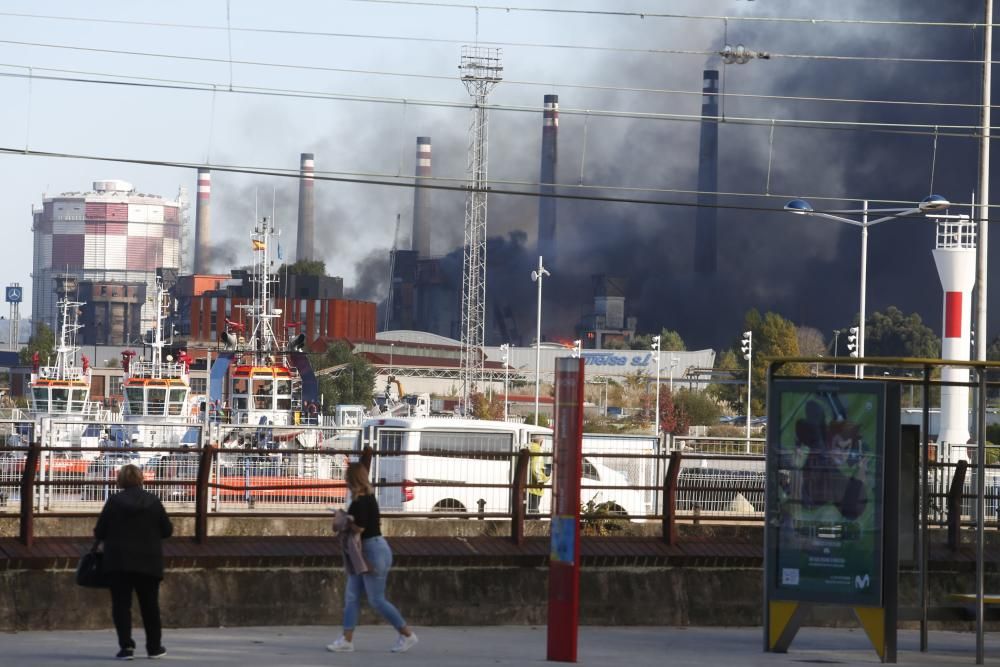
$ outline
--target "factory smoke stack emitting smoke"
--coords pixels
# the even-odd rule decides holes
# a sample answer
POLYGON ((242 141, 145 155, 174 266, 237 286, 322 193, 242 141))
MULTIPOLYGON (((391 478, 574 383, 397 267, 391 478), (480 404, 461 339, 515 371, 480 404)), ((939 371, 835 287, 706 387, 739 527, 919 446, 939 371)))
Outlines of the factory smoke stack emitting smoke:
POLYGON ((717 270, 717 198, 715 194, 718 189, 718 128, 719 106, 718 102, 719 84, 719 72, 715 70, 704 70, 701 128, 697 187, 699 192, 696 219, 694 254, 694 269, 697 274, 706 275, 714 275, 717 270))
POLYGON ((315 260, 314 246, 315 234, 314 163, 314 155, 310 153, 302 153, 300 163, 300 180, 297 234, 296 261, 315 260))
POLYGON ((549 266, 556 266, 556 248, 555 244, 556 226, 556 198, 552 196, 555 190, 557 161, 558 157, 557 143, 558 129, 558 95, 544 95, 540 178, 540 193, 538 215, 538 240, 537 244, 538 254, 543 257, 549 266))
POLYGON ((209 261, 209 254, 211 178, 211 170, 204 168, 199 168, 197 174, 198 181, 197 190, 196 224, 195 233, 195 247, 193 273, 197 275, 208 274, 210 270, 209 261))
POLYGON ((419 259, 428 259, 431 255, 431 233, 430 224, 431 214, 430 209, 429 190, 423 186, 432 175, 431 154, 431 137, 416 137, 416 152, 415 181, 413 205, 411 240, 411 250, 416 251, 419 259))

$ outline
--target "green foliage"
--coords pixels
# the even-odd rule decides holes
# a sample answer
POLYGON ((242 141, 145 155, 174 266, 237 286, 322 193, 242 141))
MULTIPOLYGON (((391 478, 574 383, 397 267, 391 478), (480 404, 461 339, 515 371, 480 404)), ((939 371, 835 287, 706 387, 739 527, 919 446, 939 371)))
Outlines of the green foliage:
POLYGON ((987 360, 992 361, 1000 361, 1000 335, 991 342, 987 348, 986 355, 987 360))
POLYGON ((494 395, 490 399, 484 394, 477 392, 470 395, 470 400, 472 407, 472 414, 474 418, 488 420, 502 420, 504 412, 504 403, 502 395, 494 395))
POLYGON ((327 275, 325 267, 325 263, 321 260, 300 260, 290 264, 281 265, 278 270, 279 274, 297 275, 308 276, 317 276, 322 277, 327 275))
POLYGON ((712 425, 717 423, 721 413, 720 407, 713 397, 704 392, 693 391, 686 389, 676 390, 673 400, 676 406, 682 409, 687 416, 690 424, 699 425, 712 425))
MULTIPOLYGON (((679 333, 675 331, 664 328, 660 333, 661 338, 660 347, 661 351, 665 352, 670 351, 686 351, 686 345, 679 333)), ((630 345, 631 349, 651 349, 652 340, 653 334, 644 334, 633 337, 630 345)))
POLYGON ((21 349, 19 353, 19 362, 23 365, 27 366, 32 364, 33 354, 37 351, 39 355, 40 363, 44 365, 54 356, 55 346, 54 334, 50 328, 43 323, 39 323, 34 333, 29 339, 27 346, 21 349))
POLYGON ((373 395, 376 374, 373 366, 361 356, 353 354, 349 345, 343 341, 334 341, 328 348, 319 361, 319 368, 325 368, 347 364, 335 377, 324 375, 319 377, 319 386, 323 399, 325 414, 332 414, 337 404, 360 404, 370 408, 373 402, 373 395))
POLYGON ((738 426, 730 424, 717 424, 709 428, 707 433, 709 437, 724 438, 744 438, 746 434, 745 426, 738 426))
MULTIPOLYGON (((752 415, 763 413, 766 397, 766 381, 767 365, 761 361, 763 357, 783 357, 800 356, 797 331, 794 324, 777 313, 769 312, 762 316, 755 308, 745 315, 743 331, 752 331, 753 363, 751 370, 752 392, 752 415)), ((745 414, 746 384, 716 384, 709 387, 711 394, 745 414)), ((735 340, 732 346, 717 358, 716 368, 730 370, 741 369, 745 372, 747 361, 742 357, 742 332, 735 340)), ((801 364, 782 365, 782 372, 790 374, 805 374, 806 368, 801 364)))
POLYGON ((550 418, 545 414, 540 412, 538 415, 538 419, 536 423, 533 413, 526 419, 525 423, 534 424, 538 426, 547 427, 551 426, 550 418))
POLYGON ((941 342, 932 329, 926 326, 918 314, 904 315, 897 307, 889 306, 884 313, 875 311, 866 321, 865 342, 865 356, 936 358, 940 356, 941 342))

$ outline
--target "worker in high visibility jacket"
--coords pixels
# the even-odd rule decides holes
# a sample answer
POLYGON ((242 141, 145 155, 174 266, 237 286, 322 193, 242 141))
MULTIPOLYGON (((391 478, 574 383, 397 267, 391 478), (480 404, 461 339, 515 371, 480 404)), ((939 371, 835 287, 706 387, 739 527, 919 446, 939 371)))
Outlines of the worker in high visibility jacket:
MULTIPOLYGON (((548 483, 550 476, 545 472, 544 457, 540 456, 542 452, 542 439, 537 437, 532 439, 528 446, 528 451, 532 455, 529 462, 529 485, 540 485, 548 483)), ((529 513, 538 513, 541 499, 544 493, 544 489, 540 488, 536 488, 532 486, 527 489, 527 507, 529 513)))

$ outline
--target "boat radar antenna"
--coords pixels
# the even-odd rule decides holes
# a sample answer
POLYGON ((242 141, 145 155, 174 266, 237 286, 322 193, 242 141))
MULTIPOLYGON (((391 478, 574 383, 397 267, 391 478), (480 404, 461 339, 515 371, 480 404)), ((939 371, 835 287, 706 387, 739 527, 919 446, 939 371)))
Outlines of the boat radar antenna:
POLYGON ((252 353, 259 358, 278 353, 281 349, 271 321, 281 316, 281 311, 270 309, 271 287, 279 281, 271 274, 271 238, 279 235, 271 221, 265 216, 254 228, 251 237, 254 260, 250 279, 252 286, 252 304, 237 306, 246 310, 248 319, 252 322, 252 330, 248 342, 252 353))

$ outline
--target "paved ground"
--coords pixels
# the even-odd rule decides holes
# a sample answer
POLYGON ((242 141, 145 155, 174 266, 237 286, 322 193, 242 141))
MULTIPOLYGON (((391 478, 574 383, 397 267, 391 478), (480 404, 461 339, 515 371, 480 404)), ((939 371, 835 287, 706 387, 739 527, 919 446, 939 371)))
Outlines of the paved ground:
MULTIPOLYGON (((411 667, 461 667, 473 665, 516 665, 545 663, 546 628, 529 626, 416 628, 421 642, 407 654, 398 655, 387 652, 396 634, 386 626, 360 627, 355 637, 356 653, 332 654, 323 647, 340 633, 330 627, 286 627, 166 629, 164 641, 169 653, 165 660, 193 665, 354 666, 407 665, 411 667)), ((879 664, 861 630, 803 629, 787 655, 761 653, 761 630, 756 628, 582 627, 579 632, 578 655, 579 665, 645 667, 723 666, 727 667, 820 664, 853 665, 879 664)), ((108 665, 117 649, 113 631, 98 631, 29 632, 0 635, 0 665, 61 666, 108 665)), ((976 663, 974 634, 937 632, 931 634, 929 654, 917 652, 917 633, 908 631, 900 633, 899 665, 955 665, 976 663)), ((987 664, 1000 665, 1000 638, 987 636, 987 664)), ((142 634, 137 632, 138 643, 142 646, 142 634)), ((141 648, 137 658, 146 657, 141 648)))

